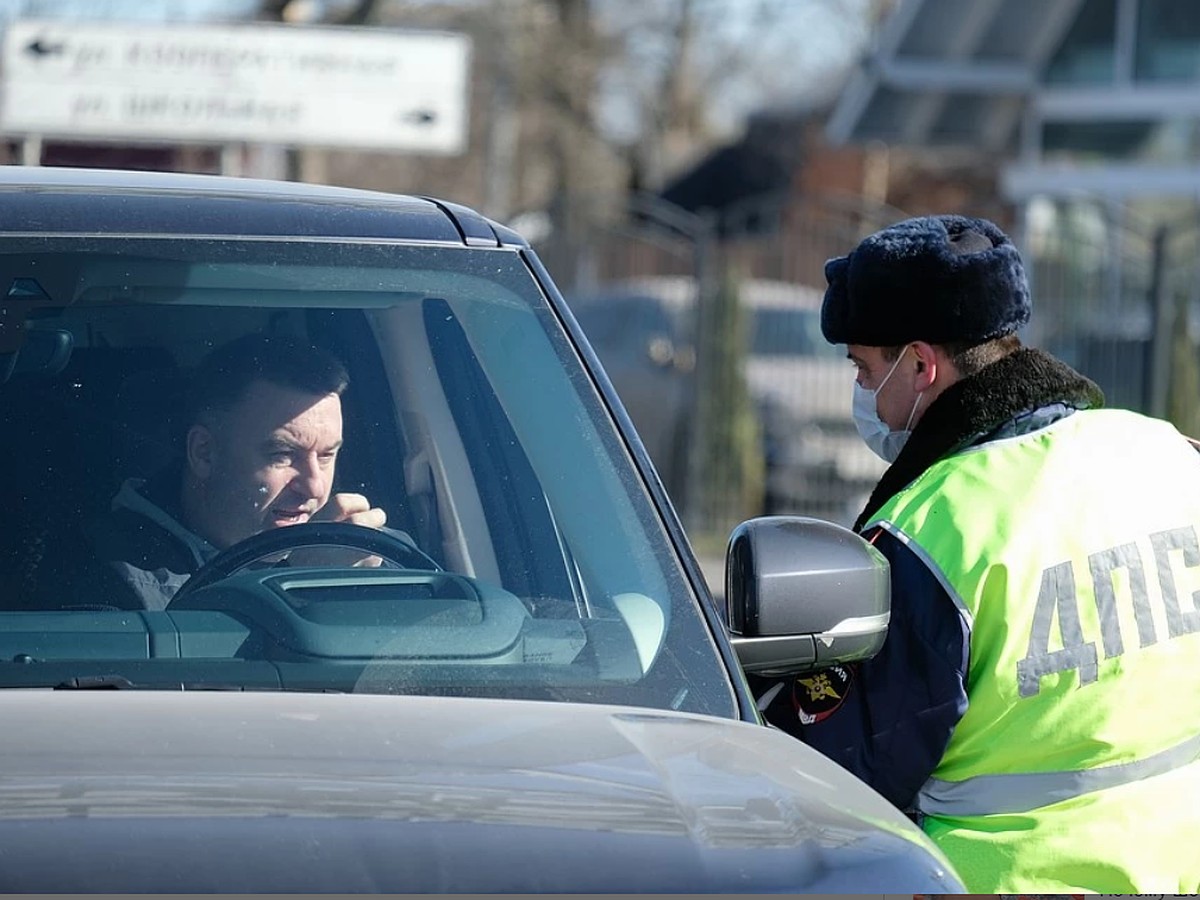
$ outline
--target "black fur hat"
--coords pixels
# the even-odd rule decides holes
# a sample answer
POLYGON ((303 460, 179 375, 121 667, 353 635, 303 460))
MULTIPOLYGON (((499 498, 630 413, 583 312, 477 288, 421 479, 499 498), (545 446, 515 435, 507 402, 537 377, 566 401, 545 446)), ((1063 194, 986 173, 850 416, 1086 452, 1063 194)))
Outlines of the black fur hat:
POLYGON ((822 332, 829 343, 874 346, 897 346, 916 340, 937 344, 961 341, 980 342, 1014 332, 1030 319, 1031 301, 1025 270, 1016 247, 996 225, 988 220, 954 215, 909 218, 865 238, 849 255, 831 259, 824 265, 827 284, 821 315, 822 332))

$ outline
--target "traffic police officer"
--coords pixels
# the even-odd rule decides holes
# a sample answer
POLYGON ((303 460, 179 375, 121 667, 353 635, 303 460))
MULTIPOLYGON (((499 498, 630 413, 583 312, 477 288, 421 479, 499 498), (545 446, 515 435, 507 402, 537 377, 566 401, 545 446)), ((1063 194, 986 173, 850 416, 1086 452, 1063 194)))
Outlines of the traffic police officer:
POLYGON ((845 345, 857 371, 853 414, 862 438, 890 463, 854 526, 891 561, 892 615, 887 640, 875 660, 806 676, 775 692, 765 716, 852 771, 916 818, 954 864, 970 890, 981 892, 1195 893, 1200 890, 1200 762, 1200 455, 1172 425, 1131 412, 1105 408, 1098 387, 1056 358, 1022 345, 1015 332, 1029 320, 1031 303, 1022 260, 1008 237, 990 221, 957 216, 908 219, 866 238, 850 254, 828 261, 822 327, 827 341, 845 345))

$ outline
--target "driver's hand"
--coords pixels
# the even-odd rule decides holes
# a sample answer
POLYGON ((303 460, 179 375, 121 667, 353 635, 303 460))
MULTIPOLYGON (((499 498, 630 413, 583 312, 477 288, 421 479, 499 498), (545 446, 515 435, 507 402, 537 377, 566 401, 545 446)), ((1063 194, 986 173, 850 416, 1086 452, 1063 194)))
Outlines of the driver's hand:
POLYGON ((364 495, 355 493, 339 493, 332 496, 325 505, 312 516, 312 521, 347 522, 367 527, 379 528, 386 524, 387 516, 383 509, 371 506, 369 501, 364 495))
MULTIPOLYGON (((373 507, 364 495, 355 493, 339 493, 332 496, 325 505, 312 516, 311 521, 346 522, 366 527, 379 528, 386 524, 387 517, 384 509, 373 507)), ((304 548, 289 553, 289 563, 298 566, 336 566, 379 567, 382 563, 382 558, 373 555, 363 556, 359 552, 350 549, 328 548, 304 548)))

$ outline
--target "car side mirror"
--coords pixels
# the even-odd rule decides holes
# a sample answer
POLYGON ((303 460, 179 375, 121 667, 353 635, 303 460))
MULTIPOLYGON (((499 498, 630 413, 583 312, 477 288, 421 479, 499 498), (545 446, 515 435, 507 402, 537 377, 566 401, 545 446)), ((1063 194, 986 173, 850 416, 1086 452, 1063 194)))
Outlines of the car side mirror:
POLYGON ((849 529, 826 521, 805 517, 777 516, 755 518, 742 523, 732 532, 726 555, 726 588, 727 628, 744 671, 758 675, 785 676, 872 658, 883 645, 890 618, 890 564, 879 551, 849 529))

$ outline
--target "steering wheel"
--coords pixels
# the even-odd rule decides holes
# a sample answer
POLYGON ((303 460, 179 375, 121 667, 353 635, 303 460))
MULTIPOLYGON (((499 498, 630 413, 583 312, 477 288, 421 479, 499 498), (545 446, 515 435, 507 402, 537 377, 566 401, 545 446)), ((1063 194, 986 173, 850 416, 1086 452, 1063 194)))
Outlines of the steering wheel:
POLYGON ((310 522, 267 530, 254 535, 220 552, 189 577, 172 598, 171 605, 197 591, 229 577, 261 559, 300 547, 333 546, 362 551, 368 555, 377 556, 399 568, 441 571, 441 566, 410 542, 406 535, 393 529, 378 529, 345 522, 310 522))

